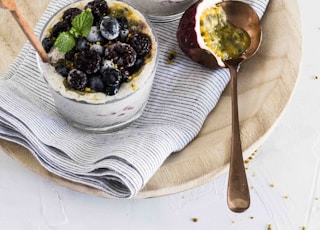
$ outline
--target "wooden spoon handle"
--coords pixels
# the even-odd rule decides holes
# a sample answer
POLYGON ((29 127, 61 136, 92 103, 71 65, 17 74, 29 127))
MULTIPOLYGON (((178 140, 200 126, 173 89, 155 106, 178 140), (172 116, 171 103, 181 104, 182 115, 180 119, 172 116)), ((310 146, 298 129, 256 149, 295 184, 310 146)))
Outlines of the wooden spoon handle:
POLYGON ((17 8, 14 0, 0 0, 0 7, 4 9, 13 10, 15 10, 17 8))
POLYGON ((11 12, 11 13, 20 26, 23 31, 35 49, 36 49, 40 56, 43 62, 48 62, 48 56, 41 43, 34 33, 32 29, 27 22, 23 16, 20 10, 17 8, 16 10, 12 11, 11 12))
POLYGON ((6 9, 10 10, 11 13, 31 43, 36 50, 39 54, 43 62, 48 62, 48 56, 41 43, 34 33, 32 29, 24 17, 19 9, 16 5, 14 0, 0 0, 0 7, 6 9))

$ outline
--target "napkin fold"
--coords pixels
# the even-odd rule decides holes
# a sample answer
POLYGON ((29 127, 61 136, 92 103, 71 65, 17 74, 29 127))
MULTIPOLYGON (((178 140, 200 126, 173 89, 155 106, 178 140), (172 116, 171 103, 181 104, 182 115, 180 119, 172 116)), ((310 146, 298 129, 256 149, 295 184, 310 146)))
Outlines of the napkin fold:
MULTIPOLYGON (((104 134, 95 134, 79 130, 71 126, 64 120, 56 109, 47 87, 38 69, 36 61, 36 52, 28 41, 17 57, 0 79, 0 138, 14 142, 28 148, 41 165, 49 171, 63 178, 80 183, 102 190, 110 196, 118 198, 132 198, 140 191, 169 155, 182 149, 195 138, 202 126, 207 116, 215 107, 230 78, 227 69, 212 70, 206 69, 190 60, 180 51, 175 37, 178 21, 165 23, 153 24, 158 37, 160 54, 158 67, 149 101, 142 116, 127 128, 115 132, 104 134), (177 59, 171 64, 167 63, 170 51, 177 51, 177 59)), ((49 18, 61 7, 72 2, 72 0, 52 0, 35 29, 36 34, 40 34, 41 29, 49 18)), ((268 0, 246 0, 257 12, 261 18, 268 4, 268 0)))

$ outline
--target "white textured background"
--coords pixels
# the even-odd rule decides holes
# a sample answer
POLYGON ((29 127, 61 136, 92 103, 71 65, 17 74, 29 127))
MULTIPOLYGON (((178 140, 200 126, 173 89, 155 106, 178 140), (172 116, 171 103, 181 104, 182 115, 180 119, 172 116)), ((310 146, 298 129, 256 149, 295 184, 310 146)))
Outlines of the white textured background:
POLYGON ((234 229, 238 230, 247 229, 253 230, 268 229, 269 224, 272 230, 296 230, 300 229, 313 230, 320 230, 320 165, 319 161, 320 153, 320 61, 316 56, 320 51, 320 18, 319 9, 309 0, 298 0, 301 12, 303 31, 303 58, 300 76, 293 98, 284 115, 265 143, 261 146, 247 165, 248 169, 247 174, 251 189, 252 203, 250 208, 246 213, 236 214, 229 211, 226 205, 226 183, 227 175, 225 174, 208 184, 182 193, 154 199, 138 200, 111 200, 90 196, 72 191, 44 179, 25 168, 13 160, 0 150, 0 230, 80 230, 85 229, 138 230, 187 229, 206 230, 212 229, 225 230, 234 229), (197 222, 193 222, 192 218, 198 218, 197 222))

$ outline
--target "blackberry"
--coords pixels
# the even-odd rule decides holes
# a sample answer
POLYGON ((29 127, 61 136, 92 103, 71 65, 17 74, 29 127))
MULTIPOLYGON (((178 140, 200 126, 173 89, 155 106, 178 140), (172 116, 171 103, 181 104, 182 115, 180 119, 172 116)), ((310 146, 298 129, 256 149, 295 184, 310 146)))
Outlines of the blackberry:
POLYGON ((106 16, 109 12, 109 10, 107 2, 104 0, 96 0, 89 2, 85 7, 85 9, 90 8, 94 17, 94 24, 96 25, 101 21, 102 17, 106 16))
POLYGON ((125 43, 117 42, 107 47, 105 51, 105 58, 109 60, 113 60, 114 64, 117 64, 119 68, 122 67, 126 68, 129 67, 133 66, 136 60, 137 55, 134 49, 129 45, 125 43))
POLYGON ((67 82, 69 87, 75 90, 84 91, 84 90, 86 86, 88 81, 87 76, 85 73, 80 70, 76 69, 74 69, 70 71, 67 77, 67 82))
POLYGON ((73 61, 74 59, 75 54, 78 52, 74 47, 73 49, 65 54, 65 59, 69 61, 73 61))
POLYGON ((88 80, 87 86, 92 90, 98 92, 104 92, 105 88, 104 82, 102 80, 100 76, 91 76, 88 80))
POLYGON ((132 35, 129 40, 128 43, 132 46, 139 56, 145 56, 150 52, 151 48, 151 40, 149 36, 143 33, 137 33, 133 35, 132 35))
POLYGON ((107 16, 101 20, 100 27, 101 35, 108 40, 112 40, 116 39, 119 35, 120 31, 120 26, 117 20, 114 18, 107 16))
POLYGON ((66 10, 63 14, 63 20, 68 22, 71 23, 75 16, 76 16, 82 12, 80 9, 76 8, 70 8, 66 10))
POLYGON ((100 57, 98 53, 93 50, 86 50, 77 54, 74 59, 74 67, 86 73, 87 74, 93 74, 97 72, 100 68, 101 57, 100 57))
POLYGON ((58 22, 54 25, 52 29, 52 33, 51 33, 54 38, 58 37, 60 33, 64 32, 69 31, 71 27, 71 23, 70 23, 66 21, 60 21, 58 22))
POLYGON ((109 86, 105 87, 105 94, 109 96, 112 96, 118 93, 119 92, 119 88, 121 87, 118 86, 109 86))
POLYGON ((120 70, 121 72, 122 78, 122 82, 129 82, 130 80, 129 81, 130 73, 128 70, 124 69, 120 70))
POLYGON ((117 94, 119 90, 122 79, 122 74, 120 70, 112 68, 107 68, 102 74, 102 81, 104 82, 105 88, 105 94, 111 96, 117 94))
POLYGON ((52 38, 48 37, 46 39, 45 37, 42 41, 42 45, 46 52, 49 53, 54 44, 54 40, 52 38))
POLYGON ((107 88, 107 86, 112 87, 119 86, 121 82, 122 76, 121 71, 117 69, 113 68, 107 68, 102 74, 102 80, 107 88))

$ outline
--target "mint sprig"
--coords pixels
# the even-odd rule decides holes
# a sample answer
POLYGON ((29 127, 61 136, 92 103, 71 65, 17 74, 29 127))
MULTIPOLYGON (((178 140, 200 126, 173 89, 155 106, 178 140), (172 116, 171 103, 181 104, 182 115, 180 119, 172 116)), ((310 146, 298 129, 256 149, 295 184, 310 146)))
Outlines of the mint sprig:
POLYGON ((94 17, 93 16, 91 9, 87 9, 83 11, 72 20, 72 25, 71 29, 67 32, 64 32, 60 33, 55 42, 54 45, 60 52, 68 53, 67 52, 71 51, 76 44, 76 38, 84 37, 88 35, 90 31, 93 24, 94 17))
POLYGON ((72 26, 71 30, 72 30, 76 32, 76 36, 77 38, 82 36, 83 37, 88 35, 90 31, 93 24, 94 17, 90 9, 87 9, 80 14, 75 17, 72 22, 72 26))

